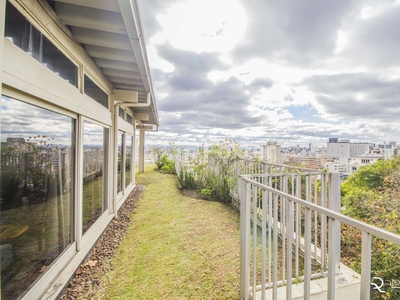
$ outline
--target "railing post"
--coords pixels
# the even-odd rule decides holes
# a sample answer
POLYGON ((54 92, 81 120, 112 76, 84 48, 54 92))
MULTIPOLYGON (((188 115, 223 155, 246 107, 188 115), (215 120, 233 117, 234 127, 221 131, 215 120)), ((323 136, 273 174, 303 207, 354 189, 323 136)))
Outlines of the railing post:
MULTIPOLYGON (((267 224, 268 202, 268 193, 264 188, 262 191, 262 220, 261 224, 262 228, 262 269, 261 278, 262 292, 261 299, 265 299, 266 297, 266 269, 267 263, 266 259, 267 241, 267 224)), ((264 176, 262 180, 265 180, 264 176)))
MULTIPOLYGON (((304 300, 310 300, 311 291, 311 287, 310 283, 311 279, 311 237, 312 213, 311 208, 305 207, 304 220, 305 218, 304 232, 305 230, 304 239, 304 300)), ((311 203, 311 182, 310 177, 308 174, 306 177, 306 201, 311 203)))
MULTIPOLYGON (((329 240, 328 253, 328 300, 335 300, 335 275, 340 274, 340 222, 334 219, 329 218, 329 235, 328 242, 329 240)), ((340 173, 332 173, 330 177, 329 202, 329 209, 330 209, 336 212, 340 212, 341 201, 340 188, 340 173)))
POLYGON ((370 298, 370 289, 371 259, 371 246, 372 238, 370 233, 362 231, 362 243, 361 266, 361 272, 360 299, 363 300, 369 300, 370 298))
POLYGON ((292 256, 294 229, 294 203, 290 200, 288 200, 287 211, 287 218, 288 225, 287 223, 288 228, 286 232, 287 232, 287 256, 288 254, 287 261, 287 279, 286 283, 287 287, 286 292, 286 299, 292 299, 292 285, 293 269, 292 271, 293 263, 292 256))
POLYGON ((240 248, 240 298, 245 300, 249 298, 250 271, 250 206, 250 191, 247 191, 247 185, 243 178, 239 176, 238 183, 240 186, 240 239, 241 243, 240 248))

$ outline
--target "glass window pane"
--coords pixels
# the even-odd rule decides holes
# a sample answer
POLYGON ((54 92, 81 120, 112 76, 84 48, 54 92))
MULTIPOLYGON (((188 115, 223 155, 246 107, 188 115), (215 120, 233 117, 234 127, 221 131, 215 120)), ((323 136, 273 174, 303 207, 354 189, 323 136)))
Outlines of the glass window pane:
POLYGON ((136 139, 135 144, 136 142, 135 153, 135 164, 137 170, 139 167, 139 156, 140 140, 140 130, 136 130, 136 139))
POLYGON ((89 77, 85 75, 84 78, 84 93, 100 104, 107 108, 108 108, 108 95, 93 82, 89 77))
POLYGON ((11 41, 17 46, 40 62, 45 66, 76 87, 77 87, 77 76, 78 68, 54 45, 38 30, 11 4, 7 0, 6 12, 5 37, 11 41))
POLYGON ((131 168, 132 149, 132 143, 133 137, 130 135, 126 135, 126 151, 125 170, 125 181, 126 187, 130 184, 132 183, 131 168))
POLYGON ((73 198, 72 188, 73 180, 72 170, 73 162, 72 137, 74 120, 69 117, 2 96, 1 101, 1 186, 0 231, 1 279, 1 299, 16 299, 37 279, 72 242, 73 238, 72 214, 73 198))
POLYGON ((124 116, 125 116, 125 112, 123 108, 119 107, 119 117, 123 119, 125 119, 124 116))
POLYGON ((106 209, 106 204, 104 195, 105 179, 103 174, 104 166, 104 152, 107 133, 107 129, 95 124, 84 121, 83 154, 83 207, 82 224, 83 232, 84 234, 106 209))
POLYGON ((128 120, 126 120, 129 124, 133 124, 133 120, 132 116, 128 113, 127 114, 127 118, 126 119, 128 120))
POLYGON ((122 171, 121 173, 122 165, 123 147, 122 143, 123 139, 123 133, 119 132, 118 133, 118 165, 117 184, 117 191, 118 193, 121 192, 122 188, 122 171))

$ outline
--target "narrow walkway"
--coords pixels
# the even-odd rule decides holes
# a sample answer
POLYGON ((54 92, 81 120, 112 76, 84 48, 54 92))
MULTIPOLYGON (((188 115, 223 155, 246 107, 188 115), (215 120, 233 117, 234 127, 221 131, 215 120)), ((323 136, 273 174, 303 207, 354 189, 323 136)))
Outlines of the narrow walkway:
POLYGON ((239 299, 239 215, 228 207, 219 203, 196 199, 183 196, 178 189, 176 176, 163 174, 152 171, 148 171, 138 177, 138 183, 146 186, 142 198, 139 202, 124 240, 120 246, 114 262, 115 269, 108 274, 106 279, 107 287, 103 292, 103 297, 107 299, 239 299))

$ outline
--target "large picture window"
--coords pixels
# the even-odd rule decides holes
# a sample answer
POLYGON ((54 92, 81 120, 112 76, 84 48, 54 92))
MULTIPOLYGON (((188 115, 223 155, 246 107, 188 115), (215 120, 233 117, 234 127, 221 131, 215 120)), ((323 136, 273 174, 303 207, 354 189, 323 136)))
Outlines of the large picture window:
POLYGON ((73 195, 72 191, 73 179, 72 169, 74 158, 72 144, 72 136, 75 119, 10 98, 1 96, 1 191, 0 214, 1 293, 1 299, 17 299, 40 275, 44 273, 57 258, 73 242, 73 195))
POLYGON ((105 155, 107 133, 107 129, 99 125, 85 121, 84 124, 83 147, 83 200, 82 227, 84 234, 106 209, 105 184, 104 168, 105 166, 105 155))

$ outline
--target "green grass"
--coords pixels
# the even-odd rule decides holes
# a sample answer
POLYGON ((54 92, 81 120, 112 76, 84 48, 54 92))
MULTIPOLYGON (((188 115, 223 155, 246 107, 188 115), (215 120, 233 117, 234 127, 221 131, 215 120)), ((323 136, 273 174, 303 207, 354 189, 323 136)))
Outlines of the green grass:
POLYGON ((115 269, 106 275, 106 287, 102 292, 101 299, 239 299, 239 217, 237 213, 221 203, 199 200, 183 196, 179 191, 176 176, 158 173, 154 171, 148 171, 138 176, 138 183, 146 185, 145 191, 133 215, 132 222, 113 262, 115 269))

